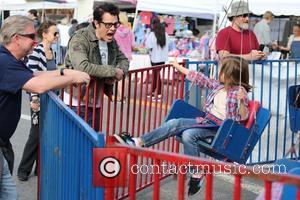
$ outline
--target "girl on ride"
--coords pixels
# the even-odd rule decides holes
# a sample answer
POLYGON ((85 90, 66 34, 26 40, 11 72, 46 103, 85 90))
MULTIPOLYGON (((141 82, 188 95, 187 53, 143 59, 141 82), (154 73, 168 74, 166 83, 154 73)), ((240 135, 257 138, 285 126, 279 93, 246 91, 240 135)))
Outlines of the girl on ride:
MULTIPOLYGON (((148 147, 158 143, 170 137, 177 135, 181 136, 184 149, 184 154, 191 156, 199 156, 199 148, 198 142, 201 140, 210 143, 215 135, 219 127, 224 119, 231 119, 242 123, 244 121, 248 119, 248 98, 247 93, 252 88, 249 84, 249 77, 248 62, 240 57, 229 56, 223 59, 221 65, 221 69, 219 75, 219 80, 211 79, 200 72, 195 71, 191 71, 181 65, 175 60, 173 65, 177 70, 186 75, 188 80, 196 84, 201 88, 206 88, 210 90, 203 109, 207 115, 204 117, 199 117, 195 119, 187 118, 173 119, 164 123, 158 128, 137 138, 128 135, 124 133, 113 135, 121 143, 141 147, 148 147)), ((200 178, 196 178, 192 176, 190 180, 188 193, 190 197, 199 191, 200 187, 200 178)))

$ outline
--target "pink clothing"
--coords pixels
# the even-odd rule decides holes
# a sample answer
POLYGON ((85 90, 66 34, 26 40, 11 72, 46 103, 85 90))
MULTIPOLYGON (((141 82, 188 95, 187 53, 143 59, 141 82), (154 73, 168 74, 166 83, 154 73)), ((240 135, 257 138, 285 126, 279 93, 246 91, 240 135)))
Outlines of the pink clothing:
POLYGON ((174 30, 175 20, 173 17, 165 17, 164 20, 165 23, 167 24, 166 31, 169 35, 173 35, 174 30))
POLYGON ((153 16, 151 12, 143 11, 138 14, 142 17, 141 18, 142 24, 146 24, 150 25, 152 16, 153 16))
POLYGON ((114 37, 116 41, 119 46, 119 47, 122 52, 127 58, 129 60, 133 59, 132 58, 132 47, 134 43, 134 36, 132 32, 129 28, 127 28, 123 25, 121 25, 117 30, 114 37))
POLYGON ((239 32, 235 30, 230 26, 225 28, 218 32, 216 39, 216 48, 217 52, 221 50, 225 50, 233 54, 247 54, 251 52, 251 50, 258 50, 259 48, 259 44, 255 35, 251 30, 244 30, 243 32, 239 32), (242 43, 242 52, 241 49, 241 41, 242 43), (243 38, 243 41, 240 40, 243 38))

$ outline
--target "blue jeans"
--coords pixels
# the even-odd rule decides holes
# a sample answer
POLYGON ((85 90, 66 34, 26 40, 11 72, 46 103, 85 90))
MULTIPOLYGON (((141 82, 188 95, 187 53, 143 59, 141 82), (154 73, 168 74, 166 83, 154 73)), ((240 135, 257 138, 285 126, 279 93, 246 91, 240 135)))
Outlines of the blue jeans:
POLYGON ((148 147, 158 143, 170 137, 181 134, 182 141, 184 148, 184 154, 192 156, 199 156, 199 146, 198 144, 200 140, 204 140, 208 138, 214 137, 217 131, 216 129, 202 128, 196 127, 191 129, 191 126, 197 124, 196 119, 180 118, 178 119, 173 119, 168 121, 163 124, 158 128, 140 137, 142 142, 145 147, 148 147))
POLYGON ((0 200, 13 200, 17 199, 17 194, 16 185, 13 180, 12 176, 9 170, 8 164, 1 152, 0 155, 1 156, 2 156, 3 160, 2 176, 0 180, 1 180, 0 186, 0 200))

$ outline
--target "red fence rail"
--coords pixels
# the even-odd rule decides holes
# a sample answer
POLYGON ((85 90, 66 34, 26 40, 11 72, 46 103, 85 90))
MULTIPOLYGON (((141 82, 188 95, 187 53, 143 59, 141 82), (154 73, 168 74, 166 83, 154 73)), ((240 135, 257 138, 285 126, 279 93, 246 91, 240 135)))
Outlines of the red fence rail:
MULTIPOLYGON (((120 92, 121 99, 127 99, 124 101, 113 101, 107 94, 107 90, 108 86, 105 84, 105 80, 99 81, 94 77, 87 89, 82 86, 72 86, 64 91, 61 91, 61 99, 68 105, 87 122, 91 119, 90 125, 97 131, 105 133, 107 137, 116 133, 127 132, 136 137, 140 136, 152 130, 161 124, 168 112, 169 108, 175 99, 182 99, 184 88, 184 76, 175 70, 174 66, 168 65, 154 66, 156 67, 138 69, 130 71, 127 77, 113 86, 113 99, 117 99, 118 88, 122 88, 120 92), (147 96, 153 90, 154 86, 155 74, 161 77, 162 82, 161 87, 161 96, 159 99, 158 88, 154 93, 154 98, 147 96), (161 73, 153 73, 158 70, 161 73), (121 86, 117 87, 119 83, 121 86), (91 116, 89 118, 89 111, 91 116)), ((179 152, 179 144, 172 138, 154 146, 153 149, 158 149, 170 152, 179 152)), ((147 175, 138 176, 136 181, 137 185, 136 191, 138 191, 150 185, 155 181, 152 176, 147 175)), ((123 189, 116 189, 115 193, 115 198, 119 199, 125 197, 127 192, 123 189)), ((150 164, 154 161, 150 159, 139 159, 139 164, 150 164)), ((158 85, 159 78, 156 76, 156 85, 158 85)), ((110 194, 111 190, 105 193, 110 194)))
MULTIPOLYGON (((109 147, 122 147, 120 148, 116 148, 116 154, 123 154, 127 155, 129 167, 127 167, 129 175, 127 193, 125 193, 123 197, 129 197, 129 199, 136 199, 138 184, 138 178, 142 176, 137 170, 131 170, 135 165, 139 165, 139 159, 149 159, 153 160, 153 165, 158 166, 152 173, 152 178, 154 179, 153 194, 153 199, 160 199, 160 186, 163 175, 161 175, 162 169, 162 163, 172 164, 178 166, 202 166, 206 173, 205 198, 207 200, 213 199, 214 193, 214 187, 213 180, 215 176, 216 168, 218 173, 222 173, 234 177, 233 193, 232 196, 234 200, 238 200, 241 199, 242 193, 242 178, 249 177, 263 182, 265 190, 265 200, 271 200, 272 183, 277 182, 297 186, 296 200, 300 200, 300 178, 296 176, 285 174, 268 173, 268 174, 262 172, 258 173, 254 171, 251 167, 242 166, 237 164, 213 161, 206 159, 194 157, 168 152, 146 148, 138 148, 113 144, 109 147), (228 173, 229 170, 235 173, 228 173)), ((177 191, 177 199, 181 200, 185 199, 185 174, 178 170, 176 174, 171 174, 177 177, 177 188, 172 191, 177 191)), ((115 195, 114 190, 110 189, 109 195, 107 194, 105 199, 112 199, 115 195)), ((166 176, 170 174, 165 174, 166 176)))
MULTIPOLYGON (((91 84, 87 88, 71 86, 67 91, 67 95, 63 90, 61 96, 65 103, 72 107, 78 114, 83 112, 82 109, 84 109, 83 118, 88 122, 88 109, 92 110, 92 126, 96 131, 105 132, 107 136, 124 131, 129 132, 138 136, 145 132, 147 132, 160 125, 168 111, 168 109, 173 102, 174 99, 183 99, 184 83, 184 75, 180 74, 170 65, 162 65, 154 67, 138 69, 130 71, 127 77, 113 86, 113 97, 115 98, 110 99, 107 95, 107 86, 104 79, 98 82, 96 78, 92 78, 91 84), (153 90, 154 84, 154 71, 160 71, 160 76, 162 77, 161 96, 158 94, 158 90, 155 90, 153 98, 149 98, 148 94, 153 90), (123 89, 120 92, 121 99, 125 101, 113 101, 112 99, 117 99, 118 87, 123 89), (77 102, 79 96, 83 97, 77 102), (99 127, 94 126, 99 122, 99 127)), ((157 85, 159 80, 157 79, 157 85)))

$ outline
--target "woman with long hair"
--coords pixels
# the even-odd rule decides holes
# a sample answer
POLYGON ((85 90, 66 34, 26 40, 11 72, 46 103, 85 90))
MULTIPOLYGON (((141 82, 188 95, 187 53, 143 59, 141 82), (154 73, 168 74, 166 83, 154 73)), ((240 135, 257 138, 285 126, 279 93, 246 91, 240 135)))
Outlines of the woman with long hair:
MULTIPOLYGON (((155 66, 165 64, 166 61, 168 61, 168 51, 169 39, 167 34, 165 30, 165 25, 161 23, 158 21, 154 21, 152 28, 152 31, 147 38, 146 44, 146 48, 149 49, 150 54, 150 58, 152 66, 155 66)), ((161 97, 162 83, 160 75, 160 68, 159 68, 155 70, 153 75, 151 91, 148 95, 154 99, 152 100, 157 100, 159 101, 161 97), (157 95, 156 97, 156 93, 157 91, 157 95)))
MULTIPOLYGON (((33 71, 49 71, 57 69, 56 64, 55 55, 51 47, 51 46, 56 40, 57 42, 58 34, 57 28, 55 23, 50 21, 44 21, 40 26, 37 32, 38 36, 42 41, 34 48, 32 53, 28 57, 27 66, 33 71)), ((27 181, 30 174, 31 174, 32 168, 35 162, 37 162, 38 148, 39 128, 39 112, 40 108, 39 99, 39 95, 31 93, 30 96, 31 118, 31 126, 30 133, 28 139, 24 148, 23 154, 18 170, 18 179, 22 181, 27 181)), ((37 175, 37 163, 36 164, 35 175, 37 175)))

